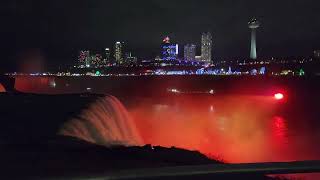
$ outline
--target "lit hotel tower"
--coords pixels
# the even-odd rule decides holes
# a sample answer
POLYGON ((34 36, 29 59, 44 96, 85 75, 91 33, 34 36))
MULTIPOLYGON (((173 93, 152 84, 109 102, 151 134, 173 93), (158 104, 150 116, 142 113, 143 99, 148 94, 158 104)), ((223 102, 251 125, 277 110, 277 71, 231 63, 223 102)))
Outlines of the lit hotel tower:
POLYGON ((202 61, 209 62, 213 61, 212 60, 212 36, 210 32, 206 32, 208 33, 202 33, 201 44, 201 53, 202 61))
POLYGON ((251 43, 250 58, 253 59, 257 59, 256 44, 256 30, 260 25, 261 24, 257 21, 258 20, 254 18, 253 20, 252 18, 252 20, 248 22, 248 26, 250 30, 251 28, 251 43))
POLYGON ((115 60, 118 65, 121 64, 123 64, 124 58, 123 60, 124 55, 123 50, 124 43, 118 42, 116 42, 114 46, 114 56, 115 60))

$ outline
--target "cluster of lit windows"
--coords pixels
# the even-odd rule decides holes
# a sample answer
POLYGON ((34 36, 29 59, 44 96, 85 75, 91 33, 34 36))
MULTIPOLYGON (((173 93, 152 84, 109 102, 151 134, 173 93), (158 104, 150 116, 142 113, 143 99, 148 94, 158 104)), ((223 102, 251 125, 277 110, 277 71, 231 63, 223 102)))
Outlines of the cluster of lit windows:
POLYGON ((178 44, 164 44, 162 47, 162 59, 165 60, 176 60, 178 55, 178 44))
POLYGON ((184 46, 184 60, 191 61, 195 61, 196 57, 196 46, 192 44, 188 44, 184 46))
POLYGON ((107 62, 105 58, 104 60, 101 54, 99 54, 91 55, 89 50, 83 50, 85 51, 80 51, 80 54, 78 58, 78 66, 76 67, 82 68, 97 67, 101 67, 105 66, 107 62))
POLYGON ((211 50, 212 52, 212 36, 210 32, 206 32, 208 33, 203 33, 201 39, 201 57, 203 61, 210 62, 212 59, 212 55, 211 50))

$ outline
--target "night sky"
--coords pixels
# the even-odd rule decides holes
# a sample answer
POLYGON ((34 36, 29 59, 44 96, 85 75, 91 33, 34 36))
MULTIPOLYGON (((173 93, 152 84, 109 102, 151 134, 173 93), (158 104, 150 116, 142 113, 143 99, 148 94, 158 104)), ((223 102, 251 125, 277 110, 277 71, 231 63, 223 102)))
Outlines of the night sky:
MULTIPOLYGON (((215 59, 247 58, 249 54, 249 43, 250 33, 246 23, 254 16, 262 23, 257 35, 258 57, 278 57, 311 56, 313 49, 320 49, 320 2, 316 0, 241 0, 117 0, 77 0, 73 1, 47 0, 8 0, 1 2, 0 11, 1 29, 0 27, 2 56, 0 70, 16 70, 20 64, 28 62, 28 57, 39 56, 44 60, 44 67, 71 64, 75 59, 80 49, 90 49, 98 51, 106 47, 113 47, 114 41, 123 41, 127 44, 127 48, 140 58, 153 58, 159 54, 159 47, 164 36, 169 35, 173 41, 179 44, 193 43, 200 47, 201 32, 210 31, 213 35, 213 55, 215 59)), ((200 49, 196 54, 200 54, 200 49)))

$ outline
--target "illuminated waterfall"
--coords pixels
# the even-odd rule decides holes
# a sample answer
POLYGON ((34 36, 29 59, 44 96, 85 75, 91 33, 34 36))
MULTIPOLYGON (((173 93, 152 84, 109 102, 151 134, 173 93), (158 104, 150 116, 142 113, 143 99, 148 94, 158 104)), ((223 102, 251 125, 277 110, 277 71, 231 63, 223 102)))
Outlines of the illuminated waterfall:
POLYGON ((137 145, 142 145, 142 141, 137 131, 134 123, 130 117, 127 111, 120 101, 116 98, 112 96, 108 96, 99 98, 92 104, 88 108, 84 110, 77 116, 68 121, 63 125, 58 134, 62 135, 75 137, 86 141, 105 146, 120 145, 132 146, 137 145))

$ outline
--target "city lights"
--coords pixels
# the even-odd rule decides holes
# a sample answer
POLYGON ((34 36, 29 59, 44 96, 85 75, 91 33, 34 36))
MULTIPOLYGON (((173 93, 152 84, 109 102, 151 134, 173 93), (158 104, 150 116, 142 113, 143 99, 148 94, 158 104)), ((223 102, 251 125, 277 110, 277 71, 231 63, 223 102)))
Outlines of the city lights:
MULTIPOLYGON (((132 55, 133 53, 124 45, 128 44, 121 41, 114 42, 114 48, 103 48, 105 52, 92 54, 93 50, 81 50, 78 59, 78 64, 73 66, 73 69, 79 72, 69 73, 69 76, 82 75, 91 76, 132 76, 167 75, 198 75, 231 76, 247 75, 256 76, 306 76, 304 64, 312 62, 312 59, 300 58, 302 59, 286 59, 282 58, 278 59, 274 57, 263 59, 257 59, 256 40, 256 30, 261 25, 256 19, 252 19, 247 25, 251 31, 251 46, 250 59, 213 59, 212 54, 213 41, 211 32, 206 32, 201 34, 201 54, 197 56, 197 49, 195 43, 188 43, 183 46, 183 54, 179 54, 179 47, 177 43, 173 43, 173 40, 166 36, 159 42, 160 50, 153 59, 140 59, 132 55), (100 72, 95 74, 91 72, 100 72), (105 69, 109 68, 110 72, 105 69)), ((314 52, 317 56, 320 52, 315 50, 314 52)), ((67 73, 63 72, 58 75, 65 74, 67 73)))
POLYGON ((164 41, 163 40, 162 51, 162 59, 165 60, 176 60, 178 56, 178 44, 176 44, 170 43, 169 37, 166 37, 164 41))
POLYGON ((193 44, 188 44, 184 46, 184 60, 191 61, 195 61, 196 59, 196 46, 193 44))

